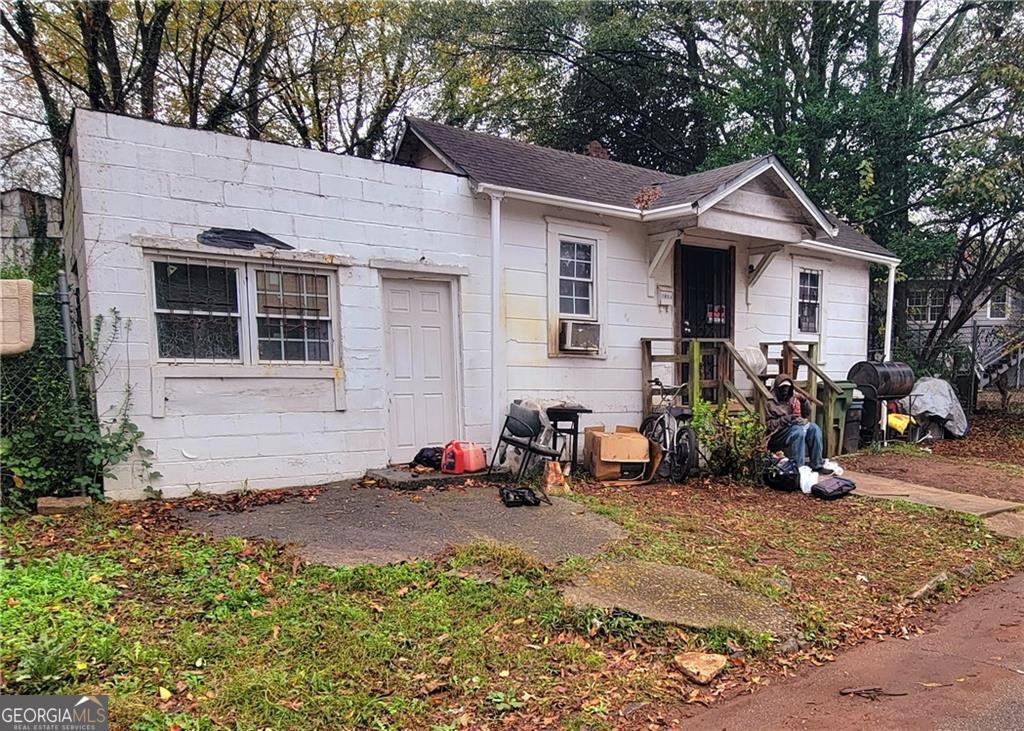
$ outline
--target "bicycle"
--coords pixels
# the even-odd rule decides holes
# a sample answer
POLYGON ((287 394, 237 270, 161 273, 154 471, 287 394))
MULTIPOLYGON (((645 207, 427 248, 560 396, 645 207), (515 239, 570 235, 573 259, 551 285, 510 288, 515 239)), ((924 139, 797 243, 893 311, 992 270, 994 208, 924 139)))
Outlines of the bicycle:
POLYGON ((647 382, 660 389, 661 401, 653 413, 644 419, 640 427, 640 432, 660 446, 665 456, 662 465, 659 469, 659 476, 664 477, 675 483, 683 482, 696 466, 697 454, 697 443, 695 431, 689 424, 693 412, 690 407, 673 405, 685 386, 679 386, 672 394, 667 394, 660 379, 655 377, 647 382))

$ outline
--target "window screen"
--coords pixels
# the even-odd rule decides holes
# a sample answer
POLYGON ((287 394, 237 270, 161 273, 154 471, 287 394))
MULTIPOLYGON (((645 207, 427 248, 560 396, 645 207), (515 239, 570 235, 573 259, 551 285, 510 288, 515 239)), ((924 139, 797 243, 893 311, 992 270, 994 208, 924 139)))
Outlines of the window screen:
POLYGON ((594 244, 568 241, 560 241, 559 273, 559 312, 563 315, 572 315, 590 318, 594 316, 593 286, 594 282, 594 244))
POLYGON ((327 275, 296 271, 256 270, 257 327, 259 361, 326 362, 331 360, 330 347, 331 314, 327 275))
POLYGON ((817 270, 802 269, 799 274, 798 323, 799 332, 815 334, 819 332, 821 292, 821 272, 817 270))
POLYGON ((154 273, 158 351, 161 358, 204 360, 218 359, 237 360, 240 356, 239 316, 237 274, 233 268, 203 264, 168 262, 154 262, 154 273))

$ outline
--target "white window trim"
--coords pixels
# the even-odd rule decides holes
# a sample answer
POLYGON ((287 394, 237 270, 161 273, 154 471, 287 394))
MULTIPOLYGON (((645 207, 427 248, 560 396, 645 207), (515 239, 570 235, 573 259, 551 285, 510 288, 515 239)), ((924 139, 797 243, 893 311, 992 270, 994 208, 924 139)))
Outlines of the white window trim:
POLYGON ((987 319, 999 321, 1004 321, 1009 319, 1012 305, 1012 294, 1009 288, 1010 287, 1004 286, 998 288, 992 293, 993 295, 1001 289, 1005 294, 1005 300, 1004 315, 1000 317, 992 315, 992 299, 991 295, 987 305, 987 319))
POLYGON ((819 259, 804 259, 793 256, 791 291, 791 323, 790 334, 793 341, 806 343, 811 342, 824 343, 827 324, 827 297, 828 269, 825 262, 819 259), (820 272, 819 292, 818 333, 801 332, 799 325, 799 300, 800 274, 801 270, 811 270, 820 272))
MULTIPOLYGON (((925 293, 925 303, 923 306, 924 314, 924 318, 912 318, 908 312, 907 318, 909 322, 924 324, 933 324, 937 321, 932 316, 932 309, 938 306, 941 306, 941 302, 937 304, 932 301, 937 293, 941 300, 942 294, 937 292, 933 289, 918 289, 912 291, 925 293)), ((908 303, 908 310, 913 306, 908 303)), ((944 320, 949 318, 942 318, 944 320)))
POLYGON ((144 258, 145 279, 150 310, 149 318, 152 335, 150 342, 151 359, 152 417, 165 416, 166 378, 258 378, 332 380, 335 410, 346 410, 346 401, 340 314, 341 300, 339 266, 309 264, 305 262, 287 263, 286 269, 327 275, 330 318, 330 362, 260 361, 258 357, 258 326, 255 314, 255 270, 260 269, 280 269, 280 262, 264 259, 255 260, 251 257, 210 256, 206 253, 195 255, 157 251, 148 253, 144 258), (156 323, 156 296, 154 263, 166 261, 217 266, 235 269, 239 298, 240 360, 160 358, 156 323))
POLYGON ((608 320, 607 311, 607 236, 608 226, 599 225, 548 217, 547 222, 548 327, 548 357, 593 359, 607 357, 608 320), (563 239, 592 244, 594 248, 592 263, 597 271, 593 271, 591 316, 565 316, 560 313, 559 292, 560 266, 560 244, 563 239), (595 322, 601 326, 601 346, 598 352, 593 354, 571 353, 559 349, 560 323, 565 320, 575 320, 595 322))
MULTIPOLYGON (((597 244, 596 240, 564 235, 559 237, 558 267, 559 287, 558 298, 558 309, 560 318, 575 320, 583 320, 595 322, 598 320, 597 307, 597 284, 596 280, 597 270, 596 258, 597 254, 597 244), (589 280, 582 279, 575 277, 562 277, 561 272, 561 245, 566 243, 590 247, 591 253, 591 276, 589 280), (574 282, 584 282, 590 284, 589 306, 590 314, 562 313, 561 308, 561 300, 562 296, 560 285, 562 279, 574 282)), ((577 299, 574 293, 570 299, 575 300, 577 299)), ((573 261, 577 261, 574 254, 573 261)))

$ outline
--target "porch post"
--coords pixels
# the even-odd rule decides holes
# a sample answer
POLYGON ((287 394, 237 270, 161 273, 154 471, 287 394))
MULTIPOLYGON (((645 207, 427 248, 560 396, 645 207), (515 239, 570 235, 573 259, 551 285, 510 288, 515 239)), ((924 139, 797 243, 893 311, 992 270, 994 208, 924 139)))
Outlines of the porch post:
POLYGON ((883 361, 890 361, 892 357, 892 337, 894 294, 896 271, 897 264, 891 263, 889 267, 887 286, 887 297, 885 314, 884 337, 884 344, 883 361))
POLYGON ((491 249, 491 396, 492 400, 491 433, 491 444, 496 445, 502 427, 506 405, 505 336, 503 305, 503 270, 501 236, 501 205, 503 193, 489 192, 490 201, 491 249))

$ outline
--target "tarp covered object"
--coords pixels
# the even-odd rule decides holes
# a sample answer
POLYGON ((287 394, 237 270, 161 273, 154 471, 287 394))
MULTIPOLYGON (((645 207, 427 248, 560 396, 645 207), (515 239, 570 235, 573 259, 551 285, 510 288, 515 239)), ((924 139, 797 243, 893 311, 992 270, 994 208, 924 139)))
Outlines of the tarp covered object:
POLYGON ((941 422, 946 430, 955 437, 964 437, 969 429, 967 419, 953 386, 948 382, 938 378, 926 377, 918 380, 915 384, 910 397, 912 416, 922 418, 933 418, 941 422))

